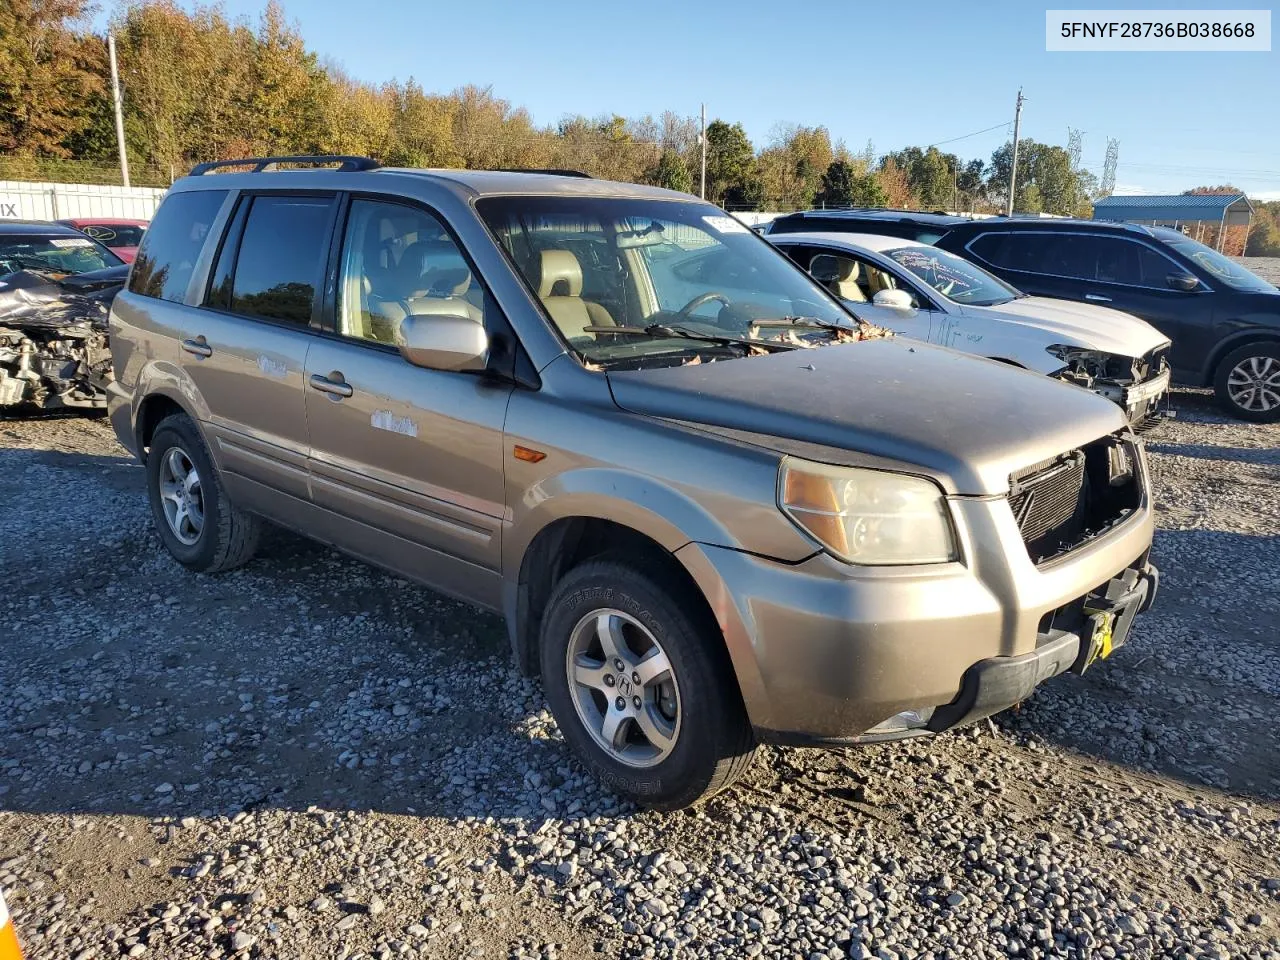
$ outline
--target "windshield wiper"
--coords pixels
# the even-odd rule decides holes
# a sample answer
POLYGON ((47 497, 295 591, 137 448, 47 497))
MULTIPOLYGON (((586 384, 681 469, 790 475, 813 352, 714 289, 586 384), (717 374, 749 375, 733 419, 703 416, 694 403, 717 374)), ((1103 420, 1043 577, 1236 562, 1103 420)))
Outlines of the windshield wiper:
POLYGON ((797 327, 857 333, 858 327, 851 325, 847 325, 808 316, 786 316, 778 318, 756 319, 750 321, 751 325, 763 328, 792 328, 797 327))
POLYGON ((763 348, 770 350, 785 350, 796 349, 795 345, 783 342, 723 335, 703 334, 680 327, 675 327, 659 324, 651 324, 643 327, 633 326, 588 326, 583 328, 585 333, 601 334, 645 335, 655 338, 680 338, 722 345, 731 345, 763 348))

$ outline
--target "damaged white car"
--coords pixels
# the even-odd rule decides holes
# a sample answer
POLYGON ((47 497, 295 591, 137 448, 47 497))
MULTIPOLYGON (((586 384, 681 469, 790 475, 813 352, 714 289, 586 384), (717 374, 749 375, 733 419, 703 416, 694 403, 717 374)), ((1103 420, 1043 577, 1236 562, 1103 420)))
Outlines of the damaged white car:
POLYGON ((128 265, 100 244, 68 227, 44 222, 0 221, 0 410, 23 405, 46 410, 64 408, 106 408, 104 388, 111 375, 111 358, 107 340, 107 319, 111 302, 127 277, 128 265))
POLYGON ((966 260, 930 245, 893 237, 840 233, 788 233, 767 238, 848 305, 859 317, 903 335, 1020 366, 1082 386, 1119 404, 1136 428, 1155 423, 1168 392, 1170 377, 1167 360, 1170 340, 1145 321, 1113 309, 1076 302, 1028 296, 966 260))

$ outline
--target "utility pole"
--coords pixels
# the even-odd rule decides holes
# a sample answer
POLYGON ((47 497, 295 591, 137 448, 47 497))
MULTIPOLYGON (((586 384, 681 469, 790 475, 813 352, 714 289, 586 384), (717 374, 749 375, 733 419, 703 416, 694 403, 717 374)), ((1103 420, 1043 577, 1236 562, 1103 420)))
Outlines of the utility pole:
POLYGON ((701 157, 700 197, 705 200, 706 176, 707 143, 706 136, 706 117, 705 102, 701 106, 701 131, 700 135, 701 157))
POLYGON ((1015 199, 1021 112, 1024 100, 1021 87, 1018 92, 1016 103, 1011 166, 1008 198, 1006 208, 1006 216, 1012 217, 1014 210, 1014 199, 1015 199))
POLYGON ((114 108, 115 127, 123 185, 129 187, 130 181, 123 123, 122 104, 119 81, 115 42, 112 34, 108 32, 107 39, 108 45, 114 108))

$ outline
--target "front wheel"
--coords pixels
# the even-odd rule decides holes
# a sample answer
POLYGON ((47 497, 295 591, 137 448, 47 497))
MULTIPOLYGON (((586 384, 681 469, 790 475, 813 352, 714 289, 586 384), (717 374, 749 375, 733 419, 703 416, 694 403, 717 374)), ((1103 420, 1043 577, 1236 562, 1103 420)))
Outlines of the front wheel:
POLYGON ((1220 405, 1232 415, 1248 421, 1267 423, 1280 421, 1280 343, 1259 342, 1246 345, 1227 355, 1219 364, 1215 378, 1215 392, 1220 405))
POLYGON ((570 571, 556 587, 544 619, 540 649, 544 694, 569 745, 593 774, 613 791, 646 807, 671 810, 691 805, 726 788, 747 769, 754 754, 754 740, 721 638, 705 618, 696 616, 681 584, 657 571, 642 571, 621 561, 593 560, 570 571))

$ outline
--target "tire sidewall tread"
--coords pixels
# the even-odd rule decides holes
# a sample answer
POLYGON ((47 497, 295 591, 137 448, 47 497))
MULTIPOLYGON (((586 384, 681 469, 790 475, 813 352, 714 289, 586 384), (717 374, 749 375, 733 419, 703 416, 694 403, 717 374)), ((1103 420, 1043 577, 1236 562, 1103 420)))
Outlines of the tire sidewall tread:
POLYGON ((1244 345, 1231 351, 1219 362, 1214 378, 1214 386, 1215 394, 1220 406, 1233 417, 1250 422, 1261 423, 1272 423, 1280 421, 1280 407, 1265 412, 1244 410, 1232 400, 1227 385, 1231 370, 1243 360, 1255 356, 1265 356, 1280 360, 1280 342, 1266 341, 1256 341, 1244 345))
POLYGON ((257 518, 236 508, 227 499, 220 478, 201 434, 193 421, 184 414, 174 414, 161 421, 154 431, 147 457, 148 497, 157 531, 168 552, 183 565, 198 572, 216 572, 239 566, 251 559, 258 545, 261 523, 257 518), (181 449, 193 463, 200 475, 204 503, 205 523, 196 544, 183 544, 170 530, 159 496, 159 475, 164 456, 175 447, 181 449))
POLYGON ((679 588, 653 572, 611 558, 588 561, 568 572, 554 590, 543 621, 540 654, 544 693, 570 747, 594 776, 611 789, 646 807, 672 810, 695 803, 727 787, 749 764, 755 745, 728 659, 718 636, 710 637, 702 618, 690 613, 692 606, 679 588), (575 625, 592 610, 612 607, 633 616, 655 636, 671 661, 680 692, 681 730, 676 746, 665 760, 651 768, 634 769, 607 755, 583 727, 577 714, 564 665, 569 637, 575 625))

